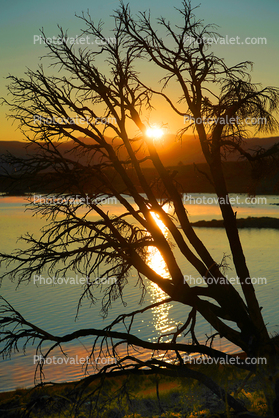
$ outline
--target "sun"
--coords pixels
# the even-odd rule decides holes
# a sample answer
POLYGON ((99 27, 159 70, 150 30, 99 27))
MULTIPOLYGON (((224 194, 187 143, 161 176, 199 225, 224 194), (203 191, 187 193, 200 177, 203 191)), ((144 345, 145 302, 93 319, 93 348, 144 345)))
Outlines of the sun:
POLYGON ((164 134, 164 133, 163 129, 159 128, 154 126, 155 127, 151 127, 147 128, 146 133, 147 136, 154 139, 160 139, 164 134))

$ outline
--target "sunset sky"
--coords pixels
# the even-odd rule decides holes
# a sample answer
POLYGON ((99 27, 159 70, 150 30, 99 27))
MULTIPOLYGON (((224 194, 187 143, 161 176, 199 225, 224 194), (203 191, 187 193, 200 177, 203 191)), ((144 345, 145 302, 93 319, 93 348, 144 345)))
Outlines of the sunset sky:
MULTIPOLYGON (((108 30, 113 28, 113 20, 110 16, 119 5, 119 1, 104 0, 100 2, 84 0, 77 2, 67 0, 49 0, 45 2, 34 0, 15 0, 2 3, 0 18, 1 42, 1 65, 0 96, 7 96, 7 91, 5 87, 7 80, 3 79, 9 74, 22 76, 27 67, 35 70, 40 62, 38 58, 46 52, 45 47, 37 41, 34 45, 34 37, 40 34, 39 29, 43 27, 47 35, 51 37, 58 34, 57 24, 68 30, 69 35, 74 37, 80 34, 80 29, 85 28, 81 20, 75 17, 75 13, 79 15, 83 11, 89 10, 94 22, 98 22, 101 18, 105 23, 104 32, 108 37, 114 35, 108 30)), ((225 58, 228 66, 246 60, 254 61, 253 81, 265 85, 279 86, 278 72, 279 62, 278 22, 279 10, 279 0, 269 0, 264 2, 260 0, 213 0, 209 1, 201 0, 201 6, 195 12, 197 17, 205 20, 205 23, 214 23, 219 25, 218 33, 229 38, 238 36, 241 43, 246 38, 266 38, 266 44, 258 45, 241 44, 237 45, 215 45, 213 49, 219 56, 225 58)), ((153 18, 163 16, 167 18, 174 24, 178 23, 178 13, 173 7, 181 7, 181 2, 177 1, 172 3, 166 0, 152 1, 143 0, 139 2, 135 0, 130 0, 130 6, 133 13, 150 9, 153 18)), ((158 124, 166 123, 170 133, 175 133, 177 129, 181 128, 182 118, 175 117, 166 104, 158 100, 154 103, 157 110, 150 117, 150 122, 158 124)), ((22 134, 16 130, 16 125, 6 119, 7 108, 3 105, 0 109, 0 121, 1 125, 0 140, 23 140, 22 134)), ((152 74, 149 82, 155 84, 156 74, 152 74)), ((200 3, 193 0, 192 5, 196 6, 200 3)), ((48 75, 54 70, 48 69, 48 75)), ((47 67, 46 59, 43 66, 47 67)))

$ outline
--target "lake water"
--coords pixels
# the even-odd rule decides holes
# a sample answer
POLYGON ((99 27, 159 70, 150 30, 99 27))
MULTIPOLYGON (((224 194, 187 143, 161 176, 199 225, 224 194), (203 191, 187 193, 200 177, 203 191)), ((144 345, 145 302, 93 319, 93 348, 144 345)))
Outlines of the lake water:
MULTIPOLYGON (((17 284, 5 278, 0 289, 1 295, 28 320, 45 330, 56 335, 63 335, 81 328, 102 328, 110 323, 119 315, 137 309, 140 298, 139 288, 135 286, 137 278, 135 272, 130 274, 129 283, 124 290, 124 300, 128 306, 124 306, 119 299, 114 302, 108 316, 104 319, 100 316, 101 302, 101 294, 98 294, 98 302, 92 306, 89 300, 84 300, 77 319, 75 319, 78 300, 83 290, 82 285, 36 285, 32 282, 20 285, 17 289, 17 284)), ((278 273, 279 269, 278 245, 279 241, 279 230, 267 229, 241 229, 240 234, 251 276, 257 278, 266 278, 266 284, 254 284, 268 330, 273 334, 279 331, 278 301, 279 291, 278 273)), ((27 232, 39 236, 39 231, 45 221, 36 217, 32 217, 30 211, 24 211, 24 197, 0 197, 0 229, 1 233, 0 252, 9 253, 23 244, 17 242, 17 238, 27 232)), ((158 307, 135 318, 132 330, 138 337, 154 342, 162 332, 167 333, 173 331, 178 324, 186 320, 189 310, 186 306, 176 303, 170 303, 158 307)), ((35 368, 33 357, 36 353, 35 346, 28 346, 25 355, 21 352, 13 354, 11 359, 0 360, 0 392, 22 387, 29 387, 33 385, 35 368)), ((263 199, 253 203, 245 201, 246 195, 231 195, 231 197, 240 197, 234 206, 238 218, 252 216, 269 216, 279 218, 279 196, 267 196, 265 202, 263 199)), ((191 222, 202 220, 221 219, 219 207, 214 203, 210 203, 214 196, 207 194, 201 195, 193 194, 184 198, 191 222), (200 204, 202 198, 208 204, 200 204)), ((196 228, 197 233, 209 250, 216 261, 220 262, 224 253, 230 253, 224 229, 196 228)), ((77 379, 85 375, 81 365, 45 365, 45 381, 59 382, 77 379)), ((63 347, 69 356, 85 357, 89 354, 92 342, 90 338, 78 340, 63 347)), ((143 306, 164 299, 164 293, 155 285, 147 284, 147 292, 143 306)), ((210 335, 215 331, 199 316, 196 328, 196 335, 200 342, 205 342, 205 334, 210 335)), ((164 276, 164 268, 158 254, 150 251, 150 266, 164 276)), ((197 278, 194 268, 184 259, 177 255, 183 274, 197 278)), ((216 339, 215 348, 231 352, 240 351, 223 339, 216 339)), ((120 213, 122 209, 119 204, 103 206, 112 213, 120 213)), ((237 277, 234 269, 226 271, 229 277, 237 277)), ((241 292, 240 285, 235 286, 241 292)), ((76 277, 75 271, 71 277, 76 277)), ((59 355, 57 350, 53 355, 59 355)), ((87 371, 93 372, 93 367, 87 371)), ((5 267, 1 266, 1 273, 5 267)), ((185 337, 182 341, 188 341, 185 337)))

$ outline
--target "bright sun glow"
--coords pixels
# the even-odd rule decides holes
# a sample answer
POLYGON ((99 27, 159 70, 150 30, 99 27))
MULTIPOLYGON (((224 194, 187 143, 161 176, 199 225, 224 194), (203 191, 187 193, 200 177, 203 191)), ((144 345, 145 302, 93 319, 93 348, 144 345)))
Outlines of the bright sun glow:
POLYGON ((151 138, 155 139, 159 139, 163 136, 164 132, 163 129, 156 127, 149 127, 146 131, 146 135, 151 138))

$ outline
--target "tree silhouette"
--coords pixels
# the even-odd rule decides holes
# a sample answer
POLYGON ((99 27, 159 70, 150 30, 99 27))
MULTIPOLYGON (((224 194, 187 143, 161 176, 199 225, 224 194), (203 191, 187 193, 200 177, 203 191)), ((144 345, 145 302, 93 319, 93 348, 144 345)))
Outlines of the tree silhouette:
MULTIPOLYGON (((258 131, 274 132, 279 125, 272 115, 278 108, 279 90, 273 87, 263 88, 250 82, 249 61, 229 67, 211 51, 205 39, 216 36, 215 28, 196 20, 190 2, 184 1, 180 13, 182 24, 175 29, 163 18, 157 20, 169 38, 162 38, 154 28, 147 12, 135 19, 123 3, 115 13, 114 43, 106 42, 101 24, 95 25, 88 14, 80 17, 86 27, 81 35, 96 36, 104 42, 96 49, 79 49, 67 43, 67 34, 60 28, 61 43, 48 43, 42 30, 48 51, 47 56, 56 75, 46 75, 42 65, 36 71, 28 70, 24 79, 9 75, 11 99, 3 101, 10 106, 12 117, 18 121, 27 140, 37 151, 23 160, 7 154, 1 160, 17 171, 6 175, 18 182, 24 179, 52 197, 51 203, 30 201, 30 209, 49 221, 38 240, 28 233, 23 239, 29 245, 13 254, 1 254, 1 260, 11 266, 3 277, 9 276, 21 283, 46 269, 51 274, 65 274, 72 269, 84 276, 92 277, 101 270, 101 278, 116 277, 115 282, 103 288, 102 312, 106 315, 114 299, 122 298, 124 286, 131 280, 131 270, 136 270, 139 289, 144 297, 146 279, 159 286, 166 294, 164 300, 120 316, 104 329, 81 329, 63 336, 55 336, 27 321, 7 301, 3 300, 1 327, 2 355, 10 355, 20 342, 38 341, 37 351, 46 357, 52 350, 78 338, 88 336, 94 337, 91 356, 97 356, 100 350, 117 358, 117 364, 103 366, 98 374, 110 373, 121 374, 153 373, 194 378, 202 382, 237 412, 247 411, 242 403, 227 393, 210 377, 184 364, 183 354, 198 353, 221 359, 233 357, 211 347, 216 334, 234 343, 250 357, 267 356, 270 360, 268 370, 241 362, 237 366, 261 375, 277 368, 274 342, 268 334, 251 280, 236 226, 236 217, 230 204, 222 164, 225 153, 235 150, 254 164, 277 155, 278 145, 267 151, 249 153, 241 146, 247 135, 246 117, 259 119, 258 131), (177 115, 190 117, 190 124, 179 131, 181 137, 190 128, 195 129, 210 170, 210 179, 218 197, 235 268, 241 283, 244 299, 225 276, 222 264, 213 258, 190 224, 183 202, 182 192, 175 180, 175 174, 162 164, 154 143, 146 134, 148 124, 144 122, 144 111, 152 108, 153 95, 159 95, 177 115), (177 302, 190 307, 190 312, 167 342, 148 342, 133 334, 132 325, 135 316, 162 304, 177 302), (159 91, 145 84, 136 68, 141 60, 164 71, 163 88, 159 91), (188 286, 173 250, 174 246, 206 282, 206 286, 188 286), (216 331, 207 344, 200 344, 195 335, 196 314, 201 315, 216 331), (168 272, 168 278, 162 277, 148 265, 148 251, 154 246, 162 256, 168 272), (159 359, 153 356, 145 362, 136 357, 133 346, 167 353, 159 359), (104 211, 102 201, 116 197, 124 211, 119 215, 104 211), (174 80, 182 90, 179 102, 166 91, 174 80), (156 178, 149 180, 143 166, 148 159, 156 171, 156 178), (192 336, 192 345, 177 339, 186 331, 192 336), (162 221, 168 232, 167 238, 156 222, 156 217, 162 221), (117 348, 126 345, 127 355, 119 358, 117 348), (65 140, 71 144, 70 152, 62 151, 65 140), (72 204, 70 198, 79 195, 79 203, 72 204), (136 127, 138 133, 131 138, 131 126, 136 127), (164 210, 165 204, 172 206, 173 214, 164 210), (52 347, 44 351, 43 344, 51 342, 52 347), (99 216, 96 221, 89 217, 92 213, 99 216), (191 43, 185 41, 185 36, 191 36, 191 43), (122 324, 123 332, 114 330, 122 324)), ((87 296, 94 302, 95 288, 101 284, 93 280, 86 284, 79 303, 87 296)), ((97 376, 90 376, 82 381, 83 388, 97 376)))

